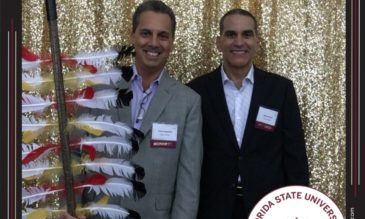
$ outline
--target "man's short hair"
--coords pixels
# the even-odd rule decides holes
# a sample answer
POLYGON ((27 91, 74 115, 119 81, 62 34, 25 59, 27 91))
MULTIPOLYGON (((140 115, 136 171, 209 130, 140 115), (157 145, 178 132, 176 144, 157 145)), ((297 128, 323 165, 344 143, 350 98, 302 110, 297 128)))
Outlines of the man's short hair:
POLYGON ((223 15, 220 20, 219 25, 220 34, 224 33, 223 32, 224 26, 224 19, 228 16, 233 15, 237 15, 248 16, 252 18, 254 22, 255 27, 255 31, 257 34, 258 28, 257 21, 255 17, 248 11, 240 8, 235 8, 230 10, 223 15))
POLYGON ((175 36, 176 24, 176 20, 175 15, 172 9, 164 3, 162 1, 156 0, 149 0, 151 1, 146 1, 140 4, 136 9, 133 15, 132 28, 133 33, 135 32, 140 21, 140 17, 142 13, 148 11, 152 11, 158 13, 166 14, 170 17, 171 21, 172 34, 173 38, 175 36))

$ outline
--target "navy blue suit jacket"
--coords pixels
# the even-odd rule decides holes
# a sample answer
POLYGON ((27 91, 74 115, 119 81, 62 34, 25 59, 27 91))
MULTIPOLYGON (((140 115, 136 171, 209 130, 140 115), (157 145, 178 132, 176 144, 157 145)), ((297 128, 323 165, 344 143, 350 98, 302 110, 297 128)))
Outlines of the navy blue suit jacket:
POLYGON ((199 77, 187 84, 202 96, 203 138, 204 151, 201 182, 201 191, 198 218, 203 219, 213 218, 218 219, 224 219, 231 218, 234 205, 236 186, 238 175, 242 176, 242 181, 244 192, 245 212, 246 216, 261 198, 271 191, 287 185, 309 185, 308 165, 301 119, 296 95, 292 81, 281 76, 254 68, 254 87, 247 121, 241 148, 237 142, 225 98, 220 70, 220 66, 212 72, 199 77), (274 131, 266 131, 255 127, 259 106, 277 111, 278 115, 274 131))

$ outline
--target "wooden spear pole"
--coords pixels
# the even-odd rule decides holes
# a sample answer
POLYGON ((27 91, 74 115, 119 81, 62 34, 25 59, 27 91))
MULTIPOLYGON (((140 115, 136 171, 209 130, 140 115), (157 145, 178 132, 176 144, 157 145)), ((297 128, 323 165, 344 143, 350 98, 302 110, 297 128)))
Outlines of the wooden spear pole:
POLYGON ((58 34, 57 15, 56 8, 56 4, 55 0, 46 0, 47 17, 49 25, 49 31, 51 44, 51 48, 53 67, 53 71, 55 87, 55 91, 57 103, 58 117, 59 132, 62 151, 61 155, 62 159, 64 175, 64 180, 66 193, 67 211, 70 215, 75 216, 75 209, 76 205, 75 200, 73 186, 73 176, 71 170, 71 158, 69 146, 69 138, 68 134, 66 130, 67 124, 67 117, 65 105, 64 91, 64 87, 61 61, 59 41, 58 34))

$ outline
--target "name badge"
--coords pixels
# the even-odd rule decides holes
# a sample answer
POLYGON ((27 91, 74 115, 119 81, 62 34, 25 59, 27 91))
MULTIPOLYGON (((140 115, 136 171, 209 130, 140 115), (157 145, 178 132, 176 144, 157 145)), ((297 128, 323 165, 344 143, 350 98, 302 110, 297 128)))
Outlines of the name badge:
POLYGON ((278 114, 278 111, 273 110, 263 107, 260 106, 259 109, 256 120, 255 127, 256 128, 266 131, 270 131, 273 132, 275 128, 276 123, 278 114))
POLYGON ((178 125, 176 124, 167 124, 153 123, 152 126, 152 138, 150 142, 150 146, 153 147, 176 148, 177 136, 178 125))

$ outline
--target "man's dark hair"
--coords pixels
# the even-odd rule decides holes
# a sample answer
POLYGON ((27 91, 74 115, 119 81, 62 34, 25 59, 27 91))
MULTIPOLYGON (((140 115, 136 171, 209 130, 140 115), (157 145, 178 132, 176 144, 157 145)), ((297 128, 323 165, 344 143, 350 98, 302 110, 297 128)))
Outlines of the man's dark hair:
POLYGON ((237 15, 248 16, 252 18, 254 22, 255 27, 255 31, 257 34, 258 28, 257 21, 255 17, 248 11, 243 9, 237 8, 236 8, 227 12, 222 16, 220 20, 219 25, 220 34, 224 33, 223 32, 224 26, 224 19, 228 16, 233 15, 237 15))
POLYGON ((133 15, 132 28, 133 33, 135 32, 140 21, 140 17, 142 13, 148 11, 152 11, 158 13, 166 14, 170 17, 171 21, 172 34, 173 38, 175 36, 176 24, 176 20, 175 15, 172 9, 171 8, 161 1, 155 0, 149 0, 151 1, 146 1, 140 4, 136 9, 133 15))

